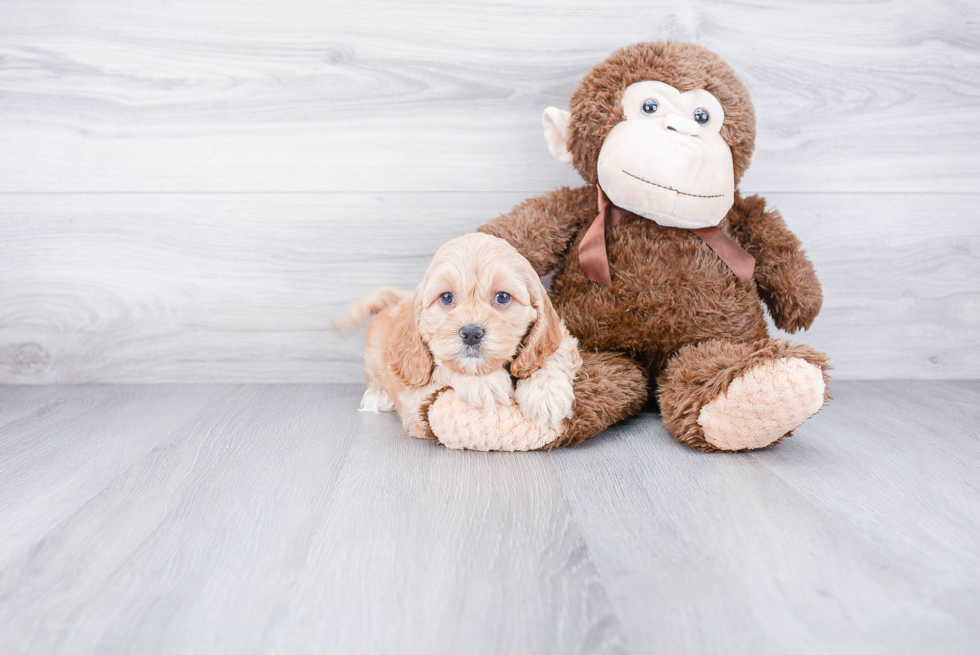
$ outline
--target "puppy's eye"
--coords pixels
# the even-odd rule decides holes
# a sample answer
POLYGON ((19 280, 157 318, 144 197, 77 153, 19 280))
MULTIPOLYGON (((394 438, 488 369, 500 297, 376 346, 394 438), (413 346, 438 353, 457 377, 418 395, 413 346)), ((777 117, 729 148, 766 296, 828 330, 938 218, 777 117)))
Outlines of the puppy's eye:
POLYGON ((499 292, 495 294, 494 300, 495 304, 501 306, 505 306, 509 304, 511 300, 510 294, 503 292, 499 292))
POLYGON ((697 108, 693 113, 693 118, 698 124, 703 125, 707 124, 709 122, 710 118, 709 114, 707 110, 703 108, 697 108))
POLYGON ((657 100, 651 98, 644 101, 642 105, 642 110, 644 114, 648 115, 652 115, 656 113, 659 108, 659 104, 657 100))
POLYGON ((441 294, 439 298, 440 301, 443 306, 451 306, 454 302, 454 298, 453 294, 449 292, 444 292, 446 293, 441 294))

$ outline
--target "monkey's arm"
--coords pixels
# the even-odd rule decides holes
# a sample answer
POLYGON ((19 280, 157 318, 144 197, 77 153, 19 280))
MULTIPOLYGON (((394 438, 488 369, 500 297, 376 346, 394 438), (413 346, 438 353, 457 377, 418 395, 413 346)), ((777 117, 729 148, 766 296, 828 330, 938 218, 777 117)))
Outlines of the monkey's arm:
POLYGON ((543 195, 526 200, 507 212, 479 227, 478 231, 502 238, 511 244, 528 260, 539 275, 545 275, 553 270, 563 257, 579 230, 597 215, 595 187, 586 186, 574 189, 563 187, 543 195))
POLYGON ((822 291, 812 264, 801 247, 801 242, 789 229, 777 210, 766 211, 764 198, 755 195, 744 199, 736 193, 735 204, 727 216, 733 236, 756 260, 755 279, 760 296, 767 306, 777 327, 790 333, 809 328, 822 306, 822 291))

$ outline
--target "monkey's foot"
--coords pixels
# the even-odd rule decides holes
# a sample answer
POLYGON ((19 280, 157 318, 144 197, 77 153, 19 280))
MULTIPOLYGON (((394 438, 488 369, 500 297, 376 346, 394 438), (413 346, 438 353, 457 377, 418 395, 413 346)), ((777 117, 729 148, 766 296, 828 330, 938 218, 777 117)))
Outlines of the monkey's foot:
POLYGON ((449 448, 485 451, 523 451, 537 449, 556 440, 559 434, 552 430, 543 430, 521 412, 517 405, 497 405, 490 409, 475 409, 459 397, 452 388, 440 392, 427 408, 428 425, 436 439, 449 448))
POLYGON ((783 358, 761 363, 747 370, 731 382, 726 391, 702 407, 696 421, 702 428, 704 440, 718 449, 729 451, 755 449, 767 446, 789 433, 821 408, 825 397, 825 383, 822 369, 800 358, 783 358))
POLYGON ((664 424, 679 441, 701 450, 746 450, 765 447, 788 435, 828 399, 828 357, 808 346, 769 338, 749 343, 715 339, 685 346, 675 353, 658 379, 658 399, 664 424))

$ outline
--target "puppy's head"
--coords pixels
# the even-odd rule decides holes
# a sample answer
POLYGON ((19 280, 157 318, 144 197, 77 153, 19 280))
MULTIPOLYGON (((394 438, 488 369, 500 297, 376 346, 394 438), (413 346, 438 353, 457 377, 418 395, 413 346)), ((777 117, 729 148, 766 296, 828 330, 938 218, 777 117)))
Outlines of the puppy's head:
POLYGON ((419 337, 426 343, 436 363, 463 374, 474 375, 488 374, 510 363, 510 373, 517 377, 526 377, 544 365, 545 361, 559 346, 564 333, 564 327, 533 268, 515 249, 502 239, 479 233, 452 239, 438 250, 415 297, 416 323, 419 337))

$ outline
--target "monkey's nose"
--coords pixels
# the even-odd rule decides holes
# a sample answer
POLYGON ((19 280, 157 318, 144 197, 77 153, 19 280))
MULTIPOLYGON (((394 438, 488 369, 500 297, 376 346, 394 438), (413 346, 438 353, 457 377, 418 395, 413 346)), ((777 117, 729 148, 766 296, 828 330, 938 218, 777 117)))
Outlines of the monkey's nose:
POLYGON ((475 325, 467 325, 460 329, 460 335, 464 343, 469 346, 473 346, 479 343, 484 336, 485 332, 482 327, 475 325))
POLYGON ((699 135, 701 128, 700 124, 693 120, 676 114, 667 114, 664 125, 668 129, 674 130, 681 133, 693 136, 699 135))

